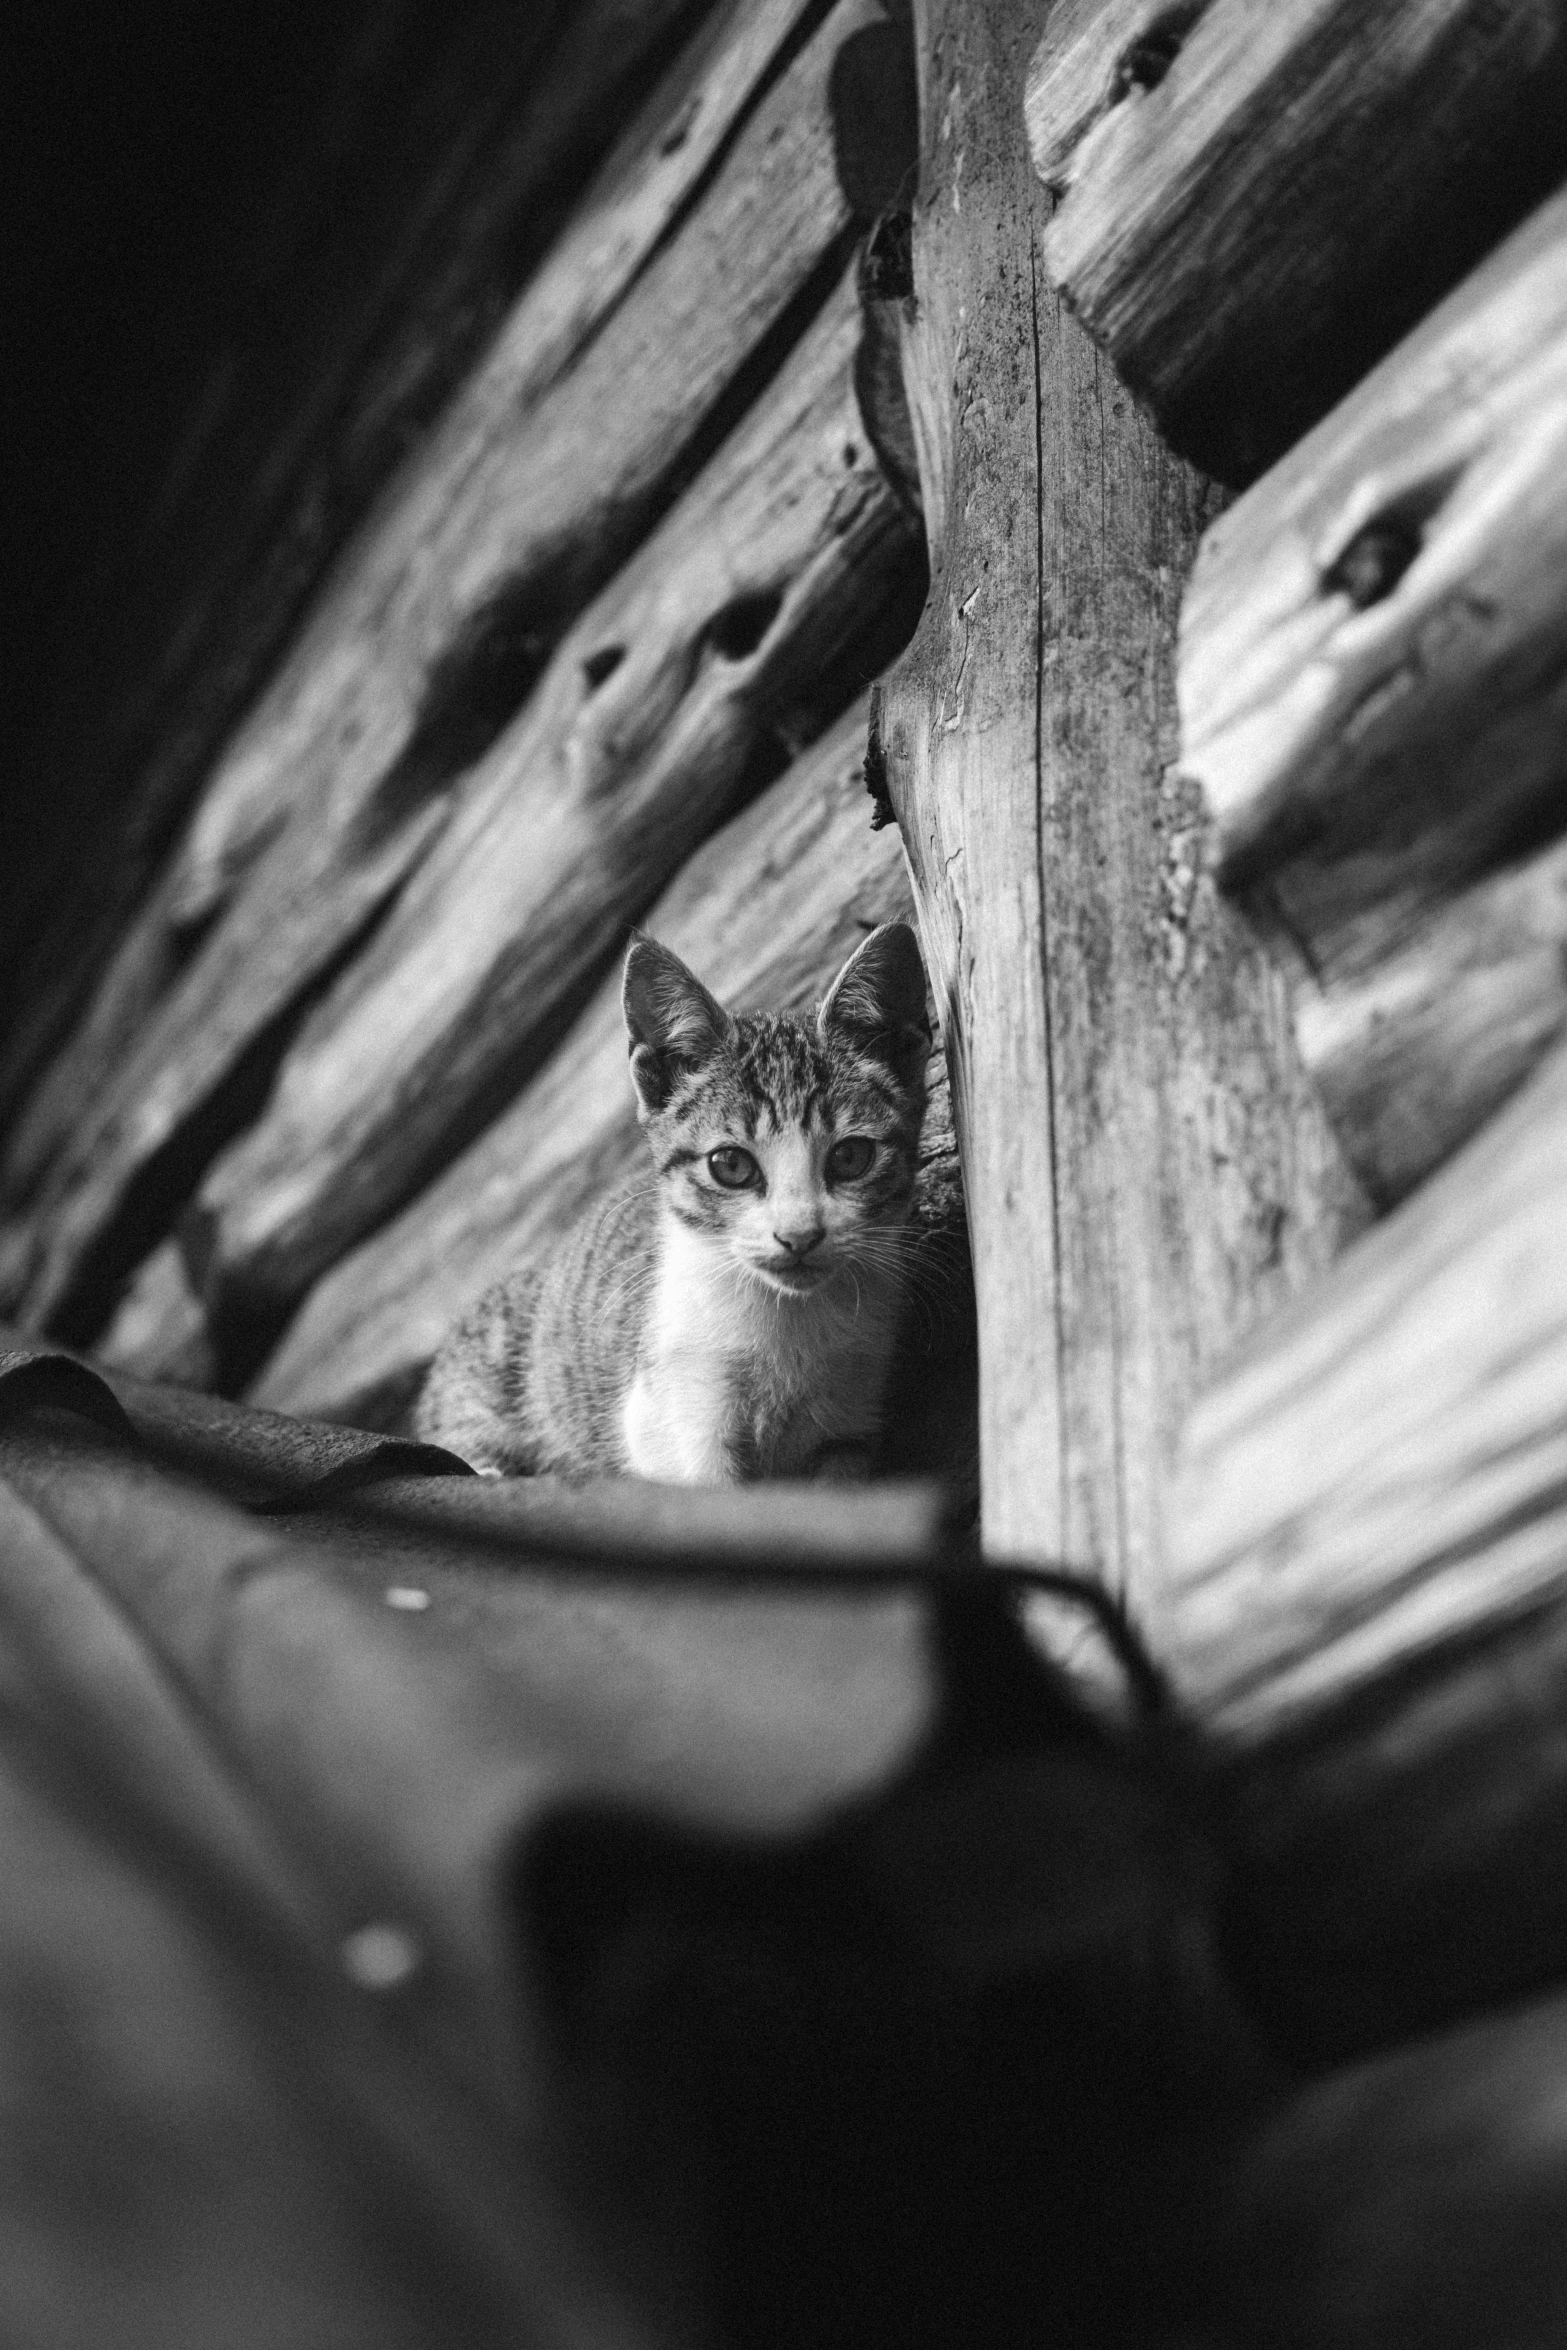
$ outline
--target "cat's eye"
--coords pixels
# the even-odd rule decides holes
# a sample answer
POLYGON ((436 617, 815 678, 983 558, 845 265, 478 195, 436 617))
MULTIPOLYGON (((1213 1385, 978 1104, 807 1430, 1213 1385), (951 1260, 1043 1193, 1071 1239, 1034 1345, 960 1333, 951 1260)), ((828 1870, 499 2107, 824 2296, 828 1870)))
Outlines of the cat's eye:
POLYGON ((757 1162, 751 1153, 737 1146, 722 1146, 708 1154, 707 1164, 715 1182, 722 1188, 736 1190, 747 1187, 757 1179, 759 1171, 757 1162))
POLYGON ((827 1156, 826 1169, 829 1179, 836 1182, 854 1181, 868 1172, 876 1156, 876 1142, 867 1136, 850 1136, 841 1139, 833 1145, 827 1156))

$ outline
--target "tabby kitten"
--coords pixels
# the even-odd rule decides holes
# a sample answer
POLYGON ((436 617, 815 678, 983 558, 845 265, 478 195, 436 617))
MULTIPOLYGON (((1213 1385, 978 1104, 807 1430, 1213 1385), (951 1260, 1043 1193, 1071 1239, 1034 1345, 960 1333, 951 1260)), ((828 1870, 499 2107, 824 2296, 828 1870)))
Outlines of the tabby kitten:
POLYGON ((416 1432, 493 1474, 626 1472, 677 1483, 729 1483, 770 1476, 854 1474, 873 1457, 903 1308, 929 1040, 922 958, 909 926, 893 922, 873 931, 843 966, 814 1020, 791 1014, 730 1015, 667 947, 639 936, 627 952, 623 996, 632 1079, 654 1169, 582 1218, 544 1268, 527 1268, 491 1289, 437 1355, 416 1414, 416 1432))

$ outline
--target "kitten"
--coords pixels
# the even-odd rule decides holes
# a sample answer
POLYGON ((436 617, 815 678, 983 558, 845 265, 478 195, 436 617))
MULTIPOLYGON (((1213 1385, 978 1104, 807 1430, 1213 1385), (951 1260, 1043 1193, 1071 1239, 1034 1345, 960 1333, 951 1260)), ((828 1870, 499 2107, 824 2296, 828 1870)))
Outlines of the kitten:
POLYGON ((527 1269, 492 1288, 436 1356, 415 1419, 416 1432, 491 1473, 630 1473, 677 1483, 729 1483, 769 1476, 855 1474, 873 1460, 904 1309, 929 1037, 920 949, 905 923, 873 930, 840 971, 813 1021, 791 1013, 732 1017, 669 949, 639 936, 627 952, 623 994, 632 1080, 655 1171, 597 1206, 566 1235, 548 1266, 527 1269))

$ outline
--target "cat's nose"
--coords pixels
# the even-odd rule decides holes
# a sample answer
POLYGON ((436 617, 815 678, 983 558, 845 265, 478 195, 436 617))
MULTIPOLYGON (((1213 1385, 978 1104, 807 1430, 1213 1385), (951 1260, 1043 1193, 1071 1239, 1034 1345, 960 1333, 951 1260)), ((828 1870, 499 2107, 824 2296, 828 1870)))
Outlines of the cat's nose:
POLYGON ((802 1259, 814 1250, 824 1237, 825 1228, 820 1222, 806 1227, 797 1228, 786 1232, 774 1230, 773 1237, 780 1247, 797 1259, 802 1259))

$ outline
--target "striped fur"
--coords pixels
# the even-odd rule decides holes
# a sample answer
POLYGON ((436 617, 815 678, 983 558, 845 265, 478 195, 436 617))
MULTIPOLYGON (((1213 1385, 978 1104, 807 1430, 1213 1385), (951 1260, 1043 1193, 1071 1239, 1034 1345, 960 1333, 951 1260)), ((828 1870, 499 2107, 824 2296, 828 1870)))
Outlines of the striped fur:
POLYGON ((638 938, 627 956, 625 1003, 633 1081, 652 1162, 644 1175, 581 1219, 546 1265, 526 1267, 490 1291, 436 1357, 416 1418, 417 1432, 496 1474, 630 1472, 676 1482, 723 1483, 773 1475, 850 1473, 873 1458, 905 1306, 928 1037, 923 966, 911 931, 896 923, 873 931, 844 967, 814 1019, 787 1014, 729 1015, 667 948, 638 938))

